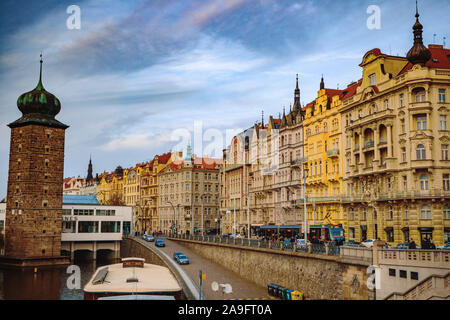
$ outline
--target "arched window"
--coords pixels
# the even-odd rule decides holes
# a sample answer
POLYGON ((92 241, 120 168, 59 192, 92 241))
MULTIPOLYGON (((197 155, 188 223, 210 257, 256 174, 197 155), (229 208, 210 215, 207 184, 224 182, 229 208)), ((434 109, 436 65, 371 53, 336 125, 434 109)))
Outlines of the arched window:
POLYGON ((328 132, 328 127, 327 122, 324 122, 324 132, 328 132))
POLYGON ((422 175, 420 178, 420 189, 423 190, 428 190, 428 176, 426 175, 422 175))
POLYGON ((420 144, 419 144, 416 149, 416 154, 417 160, 425 160, 426 158, 426 150, 424 145, 420 144))
POLYGON ((315 129, 315 133, 318 134, 320 130, 319 126, 316 126, 315 129))
POLYGON ((431 208, 427 205, 423 205, 421 209, 421 219, 431 219, 431 208))

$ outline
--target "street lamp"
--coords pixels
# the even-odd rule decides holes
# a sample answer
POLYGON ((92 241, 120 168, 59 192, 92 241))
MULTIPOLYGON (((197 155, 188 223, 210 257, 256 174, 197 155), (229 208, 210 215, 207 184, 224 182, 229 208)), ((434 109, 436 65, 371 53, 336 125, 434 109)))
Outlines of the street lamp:
POLYGON ((202 194, 201 197, 202 204, 201 211, 201 222, 202 236, 204 236, 204 224, 203 220, 204 214, 204 194, 202 194))
POLYGON ((170 204, 172 206, 174 217, 172 225, 172 232, 175 233, 175 226, 176 216, 175 209, 171 201, 168 201, 167 204, 170 204))
POLYGON ((307 199, 306 184, 306 179, 308 171, 307 164, 305 165, 303 169, 304 185, 304 228, 303 226, 304 234, 304 238, 306 244, 307 242, 307 212, 306 203, 307 199))

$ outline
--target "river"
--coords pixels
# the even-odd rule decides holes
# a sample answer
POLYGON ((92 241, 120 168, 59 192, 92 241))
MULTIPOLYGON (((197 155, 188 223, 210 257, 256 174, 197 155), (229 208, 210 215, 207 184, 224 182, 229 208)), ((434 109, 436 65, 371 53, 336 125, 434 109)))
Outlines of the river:
POLYGON ((102 258, 95 261, 77 258, 70 263, 80 267, 81 275, 81 285, 79 289, 69 289, 67 285, 67 281, 71 274, 67 273, 67 267, 53 268, 38 268, 36 273, 33 269, 22 270, 14 269, 0 269, 0 300, 84 300, 83 288, 98 267, 119 262, 120 261, 108 258, 102 258))

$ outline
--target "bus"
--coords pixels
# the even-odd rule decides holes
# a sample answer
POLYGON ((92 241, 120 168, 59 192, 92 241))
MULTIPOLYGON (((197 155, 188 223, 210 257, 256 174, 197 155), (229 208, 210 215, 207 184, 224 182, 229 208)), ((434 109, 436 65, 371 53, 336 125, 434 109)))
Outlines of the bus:
POLYGON ((289 239, 294 238, 298 235, 301 235, 301 226, 299 225, 264 225, 259 227, 258 234, 260 236, 264 236, 266 240, 267 239, 276 239, 279 233, 280 237, 281 237, 289 239))
POLYGON ((310 228, 309 236, 308 238, 310 242, 318 242, 320 243, 330 241, 334 241, 337 245, 341 245, 344 241, 344 231, 341 225, 337 225, 326 224, 322 225, 311 225, 310 228))

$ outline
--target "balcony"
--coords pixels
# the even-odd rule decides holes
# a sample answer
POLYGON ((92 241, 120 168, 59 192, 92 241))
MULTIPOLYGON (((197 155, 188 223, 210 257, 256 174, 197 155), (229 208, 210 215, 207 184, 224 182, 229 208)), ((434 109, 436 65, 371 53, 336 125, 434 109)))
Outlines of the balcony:
POLYGON ((364 145, 364 149, 366 149, 374 147, 374 142, 373 140, 369 140, 365 142, 364 145))
POLYGON ((294 168, 300 168, 302 166, 302 162, 304 162, 300 159, 301 160, 292 160, 291 162, 291 166, 294 168))
POLYGON ((423 160, 411 160, 411 169, 425 169, 430 168, 434 166, 434 160, 430 159, 427 159, 423 160))
POLYGON ((337 158, 339 156, 340 152, 338 149, 333 149, 331 150, 327 150, 327 153, 328 157, 333 158, 337 158))

